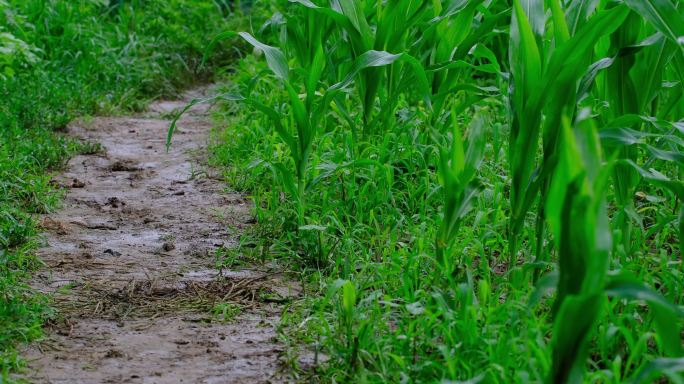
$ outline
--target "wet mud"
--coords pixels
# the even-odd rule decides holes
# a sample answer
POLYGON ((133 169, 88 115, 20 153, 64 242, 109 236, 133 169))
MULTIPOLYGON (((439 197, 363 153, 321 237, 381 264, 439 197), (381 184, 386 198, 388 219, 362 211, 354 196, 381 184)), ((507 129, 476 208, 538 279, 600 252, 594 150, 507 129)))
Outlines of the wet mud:
POLYGON ((258 383, 283 381, 278 372, 278 357, 282 349, 275 341, 275 329, 283 301, 298 292, 276 269, 262 266, 244 270, 215 270, 215 255, 217 248, 234 246, 238 235, 236 230, 252 223, 250 202, 239 194, 225 192, 225 184, 215 178, 203 162, 211 125, 206 106, 196 106, 179 121, 173 145, 167 154, 165 147, 165 138, 171 114, 206 90, 196 90, 185 95, 183 100, 156 102, 146 113, 131 117, 103 117, 71 123, 68 134, 102 145, 102 152, 71 159, 65 172, 54 179, 67 190, 62 209, 41 218, 45 245, 37 252, 46 265, 36 276, 32 285, 53 297, 56 314, 47 327, 45 338, 33 344, 23 352, 29 366, 20 378, 37 383, 258 383))

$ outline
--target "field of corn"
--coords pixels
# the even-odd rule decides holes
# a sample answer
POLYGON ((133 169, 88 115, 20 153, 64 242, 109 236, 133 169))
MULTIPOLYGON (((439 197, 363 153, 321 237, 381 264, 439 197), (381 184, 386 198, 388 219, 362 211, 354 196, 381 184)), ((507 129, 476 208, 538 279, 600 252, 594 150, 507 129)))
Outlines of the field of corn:
POLYGON ((211 46, 226 39, 244 44, 249 53, 230 68, 233 74, 220 96, 219 126, 212 145, 213 163, 225 166, 230 184, 253 195, 258 225, 243 239, 240 249, 221 256, 225 267, 275 257, 291 265, 310 292, 307 299, 294 303, 283 319, 281 338, 288 346, 288 361, 300 379, 329 382, 558 383, 683 382, 682 309, 684 302, 684 178, 684 4, 675 0, 451 0, 447 1, 293 0, 272 2, 258 10, 250 31, 224 31, 209 44, 207 58, 221 52, 211 46), (311 361, 304 366, 298 356, 308 351, 311 361))
MULTIPOLYGON (((192 103, 213 103, 215 127, 210 145, 210 164, 221 169, 228 186, 252 198, 256 223, 241 234, 240 246, 216 252, 216 267, 226 269, 275 262, 300 282, 306 295, 288 302, 278 330, 284 371, 296 382, 373 383, 684 383, 684 1, 666 0, 260 0, 247 7, 221 0, 0 0, 0 383, 22 364, 15 346, 40 337, 43 322, 52 315, 48 299, 28 288, 27 277, 41 263, 31 254, 38 244, 37 216, 56 207, 61 193, 48 181, 72 154, 99 150, 96 144, 76 142, 58 134, 75 117, 141 110, 149 100, 172 95, 194 83, 218 79, 218 95, 192 103)), ((176 124, 171 122, 167 142, 171 145, 176 124)))

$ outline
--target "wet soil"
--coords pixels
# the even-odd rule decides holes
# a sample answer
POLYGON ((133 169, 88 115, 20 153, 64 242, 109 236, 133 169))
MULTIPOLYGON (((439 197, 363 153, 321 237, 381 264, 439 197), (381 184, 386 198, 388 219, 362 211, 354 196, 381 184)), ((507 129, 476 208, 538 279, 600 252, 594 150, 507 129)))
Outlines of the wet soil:
POLYGON ((56 315, 47 328, 46 337, 23 352, 29 366, 21 378, 37 383, 254 383, 283 381, 277 375, 280 346, 276 343, 274 326, 278 322, 279 302, 297 292, 278 272, 263 266, 249 270, 215 270, 216 248, 234 246, 240 229, 251 223, 250 204, 242 195, 224 192, 225 187, 202 163, 211 125, 206 106, 196 106, 181 119, 170 152, 165 151, 165 137, 169 123, 168 116, 205 90, 186 93, 184 100, 160 102, 150 105, 149 112, 133 117, 105 117, 71 123, 68 134, 103 145, 102 153, 78 156, 70 160, 66 171, 54 179, 67 189, 63 208, 42 218, 41 224, 45 232, 45 246, 37 252, 47 266, 36 275, 33 286, 53 296, 56 315))

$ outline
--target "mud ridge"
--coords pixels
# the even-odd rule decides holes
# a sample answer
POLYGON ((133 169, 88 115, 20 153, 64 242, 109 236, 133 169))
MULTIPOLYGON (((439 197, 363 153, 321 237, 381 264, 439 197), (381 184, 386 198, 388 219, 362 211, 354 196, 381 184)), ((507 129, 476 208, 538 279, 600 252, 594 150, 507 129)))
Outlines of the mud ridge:
POLYGON ((257 383, 284 381, 278 373, 278 358, 281 348, 275 341, 275 325, 278 321, 282 302, 298 294, 298 289, 273 268, 219 271, 214 269, 216 248, 235 246, 237 233, 227 228, 242 228, 253 222, 248 201, 237 193, 226 193, 221 182, 211 177, 202 162, 211 125, 206 106, 196 106, 179 121, 173 147, 167 154, 164 141, 169 122, 166 118, 195 98, 207 93, 205 89, 188 92, 182 100, 153 103, 145 114, 131 117, 103 117, 71 123, 68 134, 103 145, 102 153, 78 156, 71 159, 65 172, 53 181, 67 190, 63 208, 42 218, 40 223, 45 233, 45 245, 37 252, 47 266, 37 274, 31 285, 52 296, 57 314, 47 328, 45 338, 23 351, 29 366, 20 378, 33 383, 257 383))

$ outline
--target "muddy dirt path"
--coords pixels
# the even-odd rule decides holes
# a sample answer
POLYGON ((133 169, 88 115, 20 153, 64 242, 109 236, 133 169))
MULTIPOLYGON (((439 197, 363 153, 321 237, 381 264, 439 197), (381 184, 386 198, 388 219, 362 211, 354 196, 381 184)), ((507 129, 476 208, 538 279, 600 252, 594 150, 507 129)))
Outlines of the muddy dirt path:
POLYGON ((224 184, 208 175, 201 163, 211 126, 206 107, 197 106, 181 120, 170 153, 165 153, 164 142, 170 113, 205 91, 194 91, 185 95, 182 101, 153 103, 147 113, 132 117, 107 117, 71 124, 69 134, 101 144, 104 150, 99 154, 79 156, 71 160, 66 171, 55 180, 69 189, 62 209, 41 219, 47 245, 38 252, 47 267, 37 275, 33 284, 40 290, 55 294, 56 321, 48 327, 45 339, 32 345, 24 353, 29 367, 23 378, 36 383, 251 383, 282 381, 276 377, 279 346, 274 341, 279 309, 276 303, 293 292, 279 275, 270 269, 216 272, 214 255, 217 248, 234 246, 236 234, 227 228, 241 228, 251 221, 249 203, 239 194, 224 193, 224 184))

